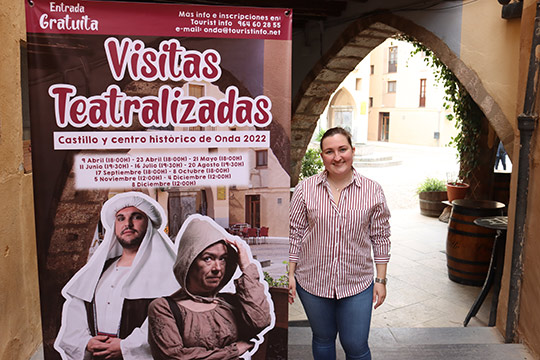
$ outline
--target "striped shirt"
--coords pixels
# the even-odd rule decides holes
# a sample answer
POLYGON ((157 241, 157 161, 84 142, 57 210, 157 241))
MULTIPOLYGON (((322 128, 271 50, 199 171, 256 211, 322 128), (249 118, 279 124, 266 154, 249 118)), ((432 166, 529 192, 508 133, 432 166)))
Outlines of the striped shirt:
POLYGON ((373 263, 384 264, 390 260, 390 227, 389 222, 390 214, 381 185, 361 175, 353 168, 353 179, 342 191, 337 206, 333 199, 327 179, 326 171, 308 178, 298 184, 291 199, 290 212, 290 236, 289 261, 297 263, 295 277, 300 286, 311 294, 321 297, 338 299, 355 295, 368 288, 372 283, 374 274, 373 263))

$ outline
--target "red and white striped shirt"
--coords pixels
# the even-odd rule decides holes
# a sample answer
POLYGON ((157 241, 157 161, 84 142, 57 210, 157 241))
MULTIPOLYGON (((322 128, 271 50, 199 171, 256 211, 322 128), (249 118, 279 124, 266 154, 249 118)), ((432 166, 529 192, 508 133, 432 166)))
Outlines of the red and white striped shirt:
POLYGON ((353 169, 353 181, 342 190, 337 206, 331 194, 326 171, 308 178, 298 184, 291 199, 290 212, 290 238, 289 261, 297 263, 295 276, 300 286, 313 295, 328 298, 342 298, 356 295, 369 287, 373 280, 373 263, 384 264, 390 260, 390 227, 389 222, 390 214, 382 188, 378 183, 363 176, 353 169))

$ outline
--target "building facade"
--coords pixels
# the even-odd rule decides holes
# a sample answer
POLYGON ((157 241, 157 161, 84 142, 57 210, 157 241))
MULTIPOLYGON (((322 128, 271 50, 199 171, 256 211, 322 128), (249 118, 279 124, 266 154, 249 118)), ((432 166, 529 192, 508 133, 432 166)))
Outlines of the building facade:
POLYGON ((436 80, 433 70, 425 60, 425 55, 421 54, 411 55, 414 48, 410 43, 392 38, 388 38, 368 54, 344 80, 332 95, 327 107, 321 116, 319 127, 325 129, 335 126, 342 126, 350 131, 356 144, 364 144, 368 141, 377 141, 428 146, 446 146, 458 132, 454 123, 446 118, 451 112, 444 108, 444 87, 436 80))

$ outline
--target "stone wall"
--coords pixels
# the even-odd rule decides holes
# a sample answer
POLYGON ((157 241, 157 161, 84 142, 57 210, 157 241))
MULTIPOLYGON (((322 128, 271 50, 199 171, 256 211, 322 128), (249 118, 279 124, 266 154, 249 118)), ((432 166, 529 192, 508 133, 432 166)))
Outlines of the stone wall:
POLYGON ((0 34, 2 34, 2 49, 0 53, 0 190, 0 213, 3 217, 0 233, 0 327, 2 335, 0 339, 0 360, 20 359, 28 359, 41 343, 41 328, 34 223, 34 218, 31 173, 25 173, 23 150, 20 57, 21 41, 25 39, 24 1, 0 0, 0 34))

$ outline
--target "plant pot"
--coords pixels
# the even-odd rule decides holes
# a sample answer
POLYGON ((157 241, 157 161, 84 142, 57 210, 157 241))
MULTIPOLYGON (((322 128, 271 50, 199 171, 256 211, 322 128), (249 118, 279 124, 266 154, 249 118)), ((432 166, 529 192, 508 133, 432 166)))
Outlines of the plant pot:
POLYGON ((274 328, 264 335, 264 341, 260 346, 257 352, 250 358, 253 360, 286 359, 287 357, 288 335, 288 288, 278 287, 269 287, 269 291, 274 304, 275 320, 275 324, 274 328))
POLYGON ((464 199, 469 188, 469 184, 464 183, 454 184, 449 184, 449 183, 445 186, 447 186, 447 192, 448 200, 451 204, 453 200, 460 199, 464 199))
POLYGON ((428 191, 419 193, 419 199, 420 211, 422 215, 432 217, 439 217, 446 206, 448 206, 441 202, 447 200, 447 191, 428 191))
POLYGON ((269 289, 272 299, 274 303, 274 308, 276 319, 276 327, 288 328, 288 296, 289 292, 288 288, 282 287, 270 287, 269 289))

